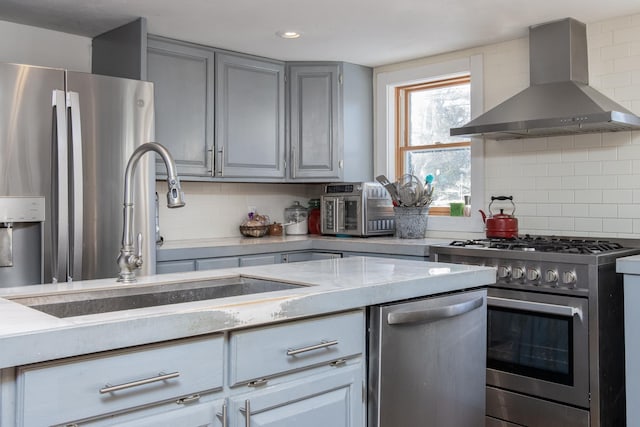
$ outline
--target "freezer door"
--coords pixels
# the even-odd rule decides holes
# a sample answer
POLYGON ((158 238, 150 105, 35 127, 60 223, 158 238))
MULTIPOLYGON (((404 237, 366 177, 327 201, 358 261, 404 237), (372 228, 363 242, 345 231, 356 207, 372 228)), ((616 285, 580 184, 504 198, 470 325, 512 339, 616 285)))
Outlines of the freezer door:
MULTIPOLYGON (((74 167, 82 167, 82 172, 76 170, 70 173, 72 201, 70 228, 73 255, 72 253, 73 280, 117 277, 118 269, 116 261, 121 246, 123 227, 124 176, 127 161, 137 146, 154 139, 153 83, 83 73, 67 72, 68 98, 72 101, 77 93, 79 111, 70 110, 72 137, 78 126, 76 122, 80 119, 81 151, 82 162, 74 160, 74 167), (82 184, 81 191, 78 184, 82 184)), ((134 183, 134 234, 140 232, 144 235, 143 248, 144 265, 138 274, 155 274, 155 248, 154 209, 155 159, 153 155, 148 154, 139 161, 134 183)))
POLYGON ((42 248, 29 250, 30 256, 43 258, 43 275, 40 281, 47 283, 54 281, 54 274, 63 282, 66 277, 66 233, 57 227, 57 220, 65 217, 68 203, 65 196, 64 173, 61 180, 57 177, 57 170, 65 168, 66 156, 59 154, 65 152, 66 137, 64 91, 65 82, 64 71, 60 70, 12 64, 0 64, 0 197, 7 196, 21 197, 28 196, 45 197, 45 219, 42 234, 42 248), (59 194, 61 199, 55 198, 59 194))

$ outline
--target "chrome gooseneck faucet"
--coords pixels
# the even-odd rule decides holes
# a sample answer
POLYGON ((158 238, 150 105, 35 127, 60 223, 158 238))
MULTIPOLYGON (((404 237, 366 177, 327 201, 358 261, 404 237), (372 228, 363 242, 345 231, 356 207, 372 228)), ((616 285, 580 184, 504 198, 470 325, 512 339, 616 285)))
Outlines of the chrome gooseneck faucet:
POLYGON ((142 266, 143 262, 142 253, 142 234, 138 233, 137 244, 137 254, 134 247, 132 227, 133 215, 133 188, 132 183, 135 170, 140 159, 146 152, 153 151, 157 152, 163 160, 167 169, 167 183, 168 187, 167 198, 167 207, 176 208, 185 206, 183 193, 181 189, 174 159, 165 147, 157 143, 149 142, 138 147, 132 154, 128 162, 125 173, 124 190, 124 213, 122 245, 117 261, 120 269, 117 281, 125 283, 134 283, 136 279, 134 271, 142 266))

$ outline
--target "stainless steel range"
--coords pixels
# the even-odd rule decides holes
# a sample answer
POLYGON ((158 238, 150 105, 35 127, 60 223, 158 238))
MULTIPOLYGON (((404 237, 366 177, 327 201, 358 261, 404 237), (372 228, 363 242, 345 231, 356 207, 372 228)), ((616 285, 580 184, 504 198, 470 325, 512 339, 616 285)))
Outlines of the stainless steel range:
POLYGON ((487 355, 487 426, 571 427, 576 426, 625 426, 623 286, 621 277, 615 273, 615 258, 640 253, 640 249, 625 248, 620 244, 608 241, 525 236, 517 239, 488 239, 469 241, 456 241, 447 246, 433 246, 430 250, 436 261, 497 267, 497 281, 488 291, 487 355))

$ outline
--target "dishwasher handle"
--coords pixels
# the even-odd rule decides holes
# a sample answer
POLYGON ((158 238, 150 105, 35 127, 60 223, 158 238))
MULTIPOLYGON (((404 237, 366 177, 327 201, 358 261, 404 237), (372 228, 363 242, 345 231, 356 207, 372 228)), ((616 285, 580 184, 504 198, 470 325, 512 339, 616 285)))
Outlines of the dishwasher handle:
POLYGON ((484 302, 484 298, 480 297, 464 302, 445 306, 413 311, 402 311, 389 313, 387 317, 387 323, 390 325, 398 325, 416 323, 428 323, 459 316, 474 310, 483 306, 484 302))

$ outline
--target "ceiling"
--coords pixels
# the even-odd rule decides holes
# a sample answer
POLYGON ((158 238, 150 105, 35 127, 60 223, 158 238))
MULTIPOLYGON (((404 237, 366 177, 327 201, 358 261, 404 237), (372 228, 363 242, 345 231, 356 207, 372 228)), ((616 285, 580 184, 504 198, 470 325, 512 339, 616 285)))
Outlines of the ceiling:
POLYGON ((640 3, 636 0, 445 0, 0 0, 0 19, 84 36, 92 37, 141 17, 146 17, 149 33, 282 60, 340 60, 373 67, 526 36, 528 26, 570 16, 586 23, 640 13, 640 3), (289 40, 280 38, 274 33, 285 30, 299 31, 303 37, 289 40))

